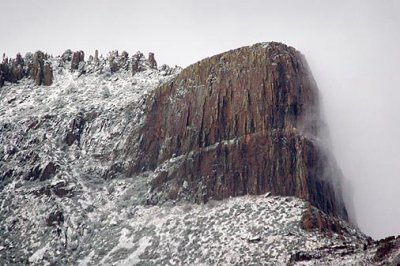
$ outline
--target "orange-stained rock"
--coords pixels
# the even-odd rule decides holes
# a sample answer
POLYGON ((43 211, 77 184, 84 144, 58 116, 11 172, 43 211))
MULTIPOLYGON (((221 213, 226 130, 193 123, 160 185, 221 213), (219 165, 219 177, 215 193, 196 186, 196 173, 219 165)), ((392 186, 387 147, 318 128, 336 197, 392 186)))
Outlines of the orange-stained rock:
POLYGON ((293 195, 308 200, 315 206, 328 213, 347 218, 346 210, 341 197, 340 188, 336 189, 340 173, 331 155, 322 144, 319 133, 323 126, 320 114, 318 90, 315 82, 303 56, 295 49, 279 43, 269 43, 240 48, 205 59, 186 68, 170 83, 157 89, 147 107, 147 116, 141 133, 139 152, 130 154, 135 158, 130 170, 131 175, 149 169, 153 170, 158 167, 157 176, 152 182, 152 197, 149 202, 156 202, 167 199, 187 199, 199 202, 247 194, 261 194, 269 191, 277 195, 293 195), (162 164, 169 164, 168 170, 162 170, 162 164))

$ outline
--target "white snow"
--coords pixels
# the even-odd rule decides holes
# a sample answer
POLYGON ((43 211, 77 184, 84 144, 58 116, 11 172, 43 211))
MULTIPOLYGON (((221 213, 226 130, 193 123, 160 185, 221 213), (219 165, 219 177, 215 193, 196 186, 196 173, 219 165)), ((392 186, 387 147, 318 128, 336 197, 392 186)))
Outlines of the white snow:
POLYGON ((48 245, 46 245, 42 247, 35 251, 31 257, 30 255, 29 262, 32 263, 40 263, 44 255, 48 248, 48 245))
POLYGON ((139 257, 146 249, 151 243, 151 238, 149 237, 142 237, 138 242, 138 248, 133 252, 124 260, 118 263, 118 265, 125 266, 135 265, 141 262, 140 258, 139 257))

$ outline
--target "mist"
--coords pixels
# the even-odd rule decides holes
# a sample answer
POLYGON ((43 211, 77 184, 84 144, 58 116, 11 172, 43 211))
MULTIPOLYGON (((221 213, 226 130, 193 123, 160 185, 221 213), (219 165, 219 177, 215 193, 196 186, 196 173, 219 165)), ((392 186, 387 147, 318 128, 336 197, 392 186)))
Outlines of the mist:
POLYGON ((279 41, 295 47, 305 55, 321 92, 325 116, 330 129, 333 151, 345 177, 343 184, 345 199, 349 208, 362 231, 375 238, 400 234, 400 192, 400 127, 399 123, 400 107, 398 103, 400 95, 400 1, 319 1, 305 0, 301 1, 211 0, 132 1, 122 0, 113 1, 77 0, 61 1, 44 0, 40 1, 0 0, 0 29, 1 35, 0 52, 13 57, 18 52, 24 54, 29 51, 41 50, 56 55, 67 49, 84 50, 87 54, 94 54, 95 49, 104 54, 111 50, 126 50, 131 54, 139 50, 145 53, 154 52, 159 65, 164 64, 186 66, 211 55, 242 46, 267 41, 279 41))

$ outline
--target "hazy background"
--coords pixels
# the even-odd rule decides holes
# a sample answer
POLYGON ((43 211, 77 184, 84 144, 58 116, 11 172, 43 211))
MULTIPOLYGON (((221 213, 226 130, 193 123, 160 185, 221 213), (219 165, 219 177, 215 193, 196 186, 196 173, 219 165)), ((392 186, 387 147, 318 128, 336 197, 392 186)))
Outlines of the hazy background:
POLYGON ((117 49, 133 53, 139 50, 145 53, 155 52, 158 63, 185 66, 203 58, 227 50, 263 41, 281 41, 302 51, 306 56, 322 93, 327 120, 330 127, 335 155, 346 177, 347 201, 354 200, 355 214, 362 231, 376 238, 400 233, 400 116, 400 87, 400 1, 320 1, 285 1, 201 0, 120 1, 78 0, 68 1, 44 0, 38 1, 0 0, 0 51, 12 56, 19 52, 34 51, 40 49, 51 54, 60 54, 67 48, 74 50, 82 49, 91 54, 97 49, 102 53, 117 49))

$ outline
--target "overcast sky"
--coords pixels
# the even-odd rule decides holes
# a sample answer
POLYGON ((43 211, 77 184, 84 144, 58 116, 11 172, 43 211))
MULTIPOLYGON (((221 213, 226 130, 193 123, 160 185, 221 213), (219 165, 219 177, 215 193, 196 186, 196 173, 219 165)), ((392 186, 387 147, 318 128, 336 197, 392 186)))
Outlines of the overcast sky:
POLYGON ((58 1, 54 0, 0 0, 0 51, 13 56, 18 52, 34 51, 39 49, 52 54, 60 54, 67 48, 74 50, 81 49, 92 55, 97 48, 102 54, 117 49, 133 53, 139 50, 145 53, 155 52, 158 63, 185 66, 217 53, 242 46, 265 41, 279 41, 295 47, 305 54, 322 93, 326 117, 330 127, 335 155, 346 177, 347 198, 353 198, 356 218, 361 229, 366 233, 376 238, 400 233, 400 97, 400 1, 375 0, 343 1, 300 0, 296 1, 190 0, 131 1, 71 0, 58 1))

